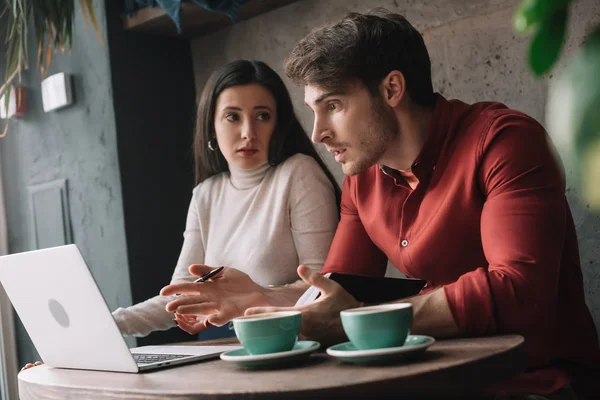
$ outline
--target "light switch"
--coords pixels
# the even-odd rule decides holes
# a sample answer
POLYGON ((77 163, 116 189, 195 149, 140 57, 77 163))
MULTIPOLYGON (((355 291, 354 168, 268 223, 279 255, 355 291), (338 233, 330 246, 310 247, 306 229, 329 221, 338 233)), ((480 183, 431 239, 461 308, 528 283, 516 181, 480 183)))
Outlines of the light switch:
POLYGON ((41 84, 43 107, 44 111, 47 112, 61 108, 72 104, 72 95, 71 76, 64 73, 58 73, 44 79, 41 84))

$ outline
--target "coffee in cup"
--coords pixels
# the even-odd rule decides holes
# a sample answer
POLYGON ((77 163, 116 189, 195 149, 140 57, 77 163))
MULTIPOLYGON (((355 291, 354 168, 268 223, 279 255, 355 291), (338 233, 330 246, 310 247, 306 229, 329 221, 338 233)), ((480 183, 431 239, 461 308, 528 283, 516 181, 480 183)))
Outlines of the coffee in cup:
POLYGON ((300 329, 301 321, 301 312, 297 311, 282 311, 268 313, 258 314, 240 317, 233 319, 233 325, 237 338, 245 349, 252 355, 280 352, 292 350, 295 346, 300 329))
POLYGON ((345 310, 340 313, 342 324, 347 336, 355 347, 361 350, 403 346, 412 326, 413 314, 413 308, 411 303, 393 303, 345 310))

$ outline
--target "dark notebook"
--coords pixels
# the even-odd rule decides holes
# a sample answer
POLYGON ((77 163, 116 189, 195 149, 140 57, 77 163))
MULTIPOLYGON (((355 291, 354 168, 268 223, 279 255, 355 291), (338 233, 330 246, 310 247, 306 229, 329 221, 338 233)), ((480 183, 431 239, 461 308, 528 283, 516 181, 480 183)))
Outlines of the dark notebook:
MULTIPOLYGON (((396 278, 366 276, 336 273, 329 273, 324 276, 337 282, 357 300, 366 303, 384 303, 416 295, 425 285, 426 281, 418 279, 396 278)), ((321 295, 316 287, 310 287, 300 298, 296 304, 298 306, 309 304, 321 295)))
POLYGON ((369 303, 379 303, 388 302, 412 296, 417 295, 425 285, 426 281, 418 279, 399 278, 379 277, 332 273, 329 278, 337 282, 358 301, 369 303))

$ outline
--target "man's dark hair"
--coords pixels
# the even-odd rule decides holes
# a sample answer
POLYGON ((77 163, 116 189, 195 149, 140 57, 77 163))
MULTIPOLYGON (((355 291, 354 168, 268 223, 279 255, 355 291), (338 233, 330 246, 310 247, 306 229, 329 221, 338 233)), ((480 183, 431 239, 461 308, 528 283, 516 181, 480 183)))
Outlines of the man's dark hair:
POLYGON ((421 106, 433 106, 434 95, 431 77, 431 62, 422 35, 401 15, 380 8, 371 11, 366 14, 350 13, 337 23, 314 30, 298 43, 286 60, 286 74, 298 85, 313 85, 328 90, 339 90, 353 82, 363 83, 372 94, 377 93, 379 84, 393 70, 401 71, 405 78, 407 91, 412 101, 421 106))

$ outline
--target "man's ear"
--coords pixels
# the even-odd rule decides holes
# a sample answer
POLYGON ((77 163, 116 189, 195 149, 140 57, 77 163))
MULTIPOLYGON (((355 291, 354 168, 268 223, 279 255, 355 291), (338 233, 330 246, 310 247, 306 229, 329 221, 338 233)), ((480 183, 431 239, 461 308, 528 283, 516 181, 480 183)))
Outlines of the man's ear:
POLYGON ((383 79, 380 86, 384 101, 386 101, 390 107, 394 108, 399 105, 405 96, 406 90, 406 84, 404 76, 400 71, 393 70, 383 79))

